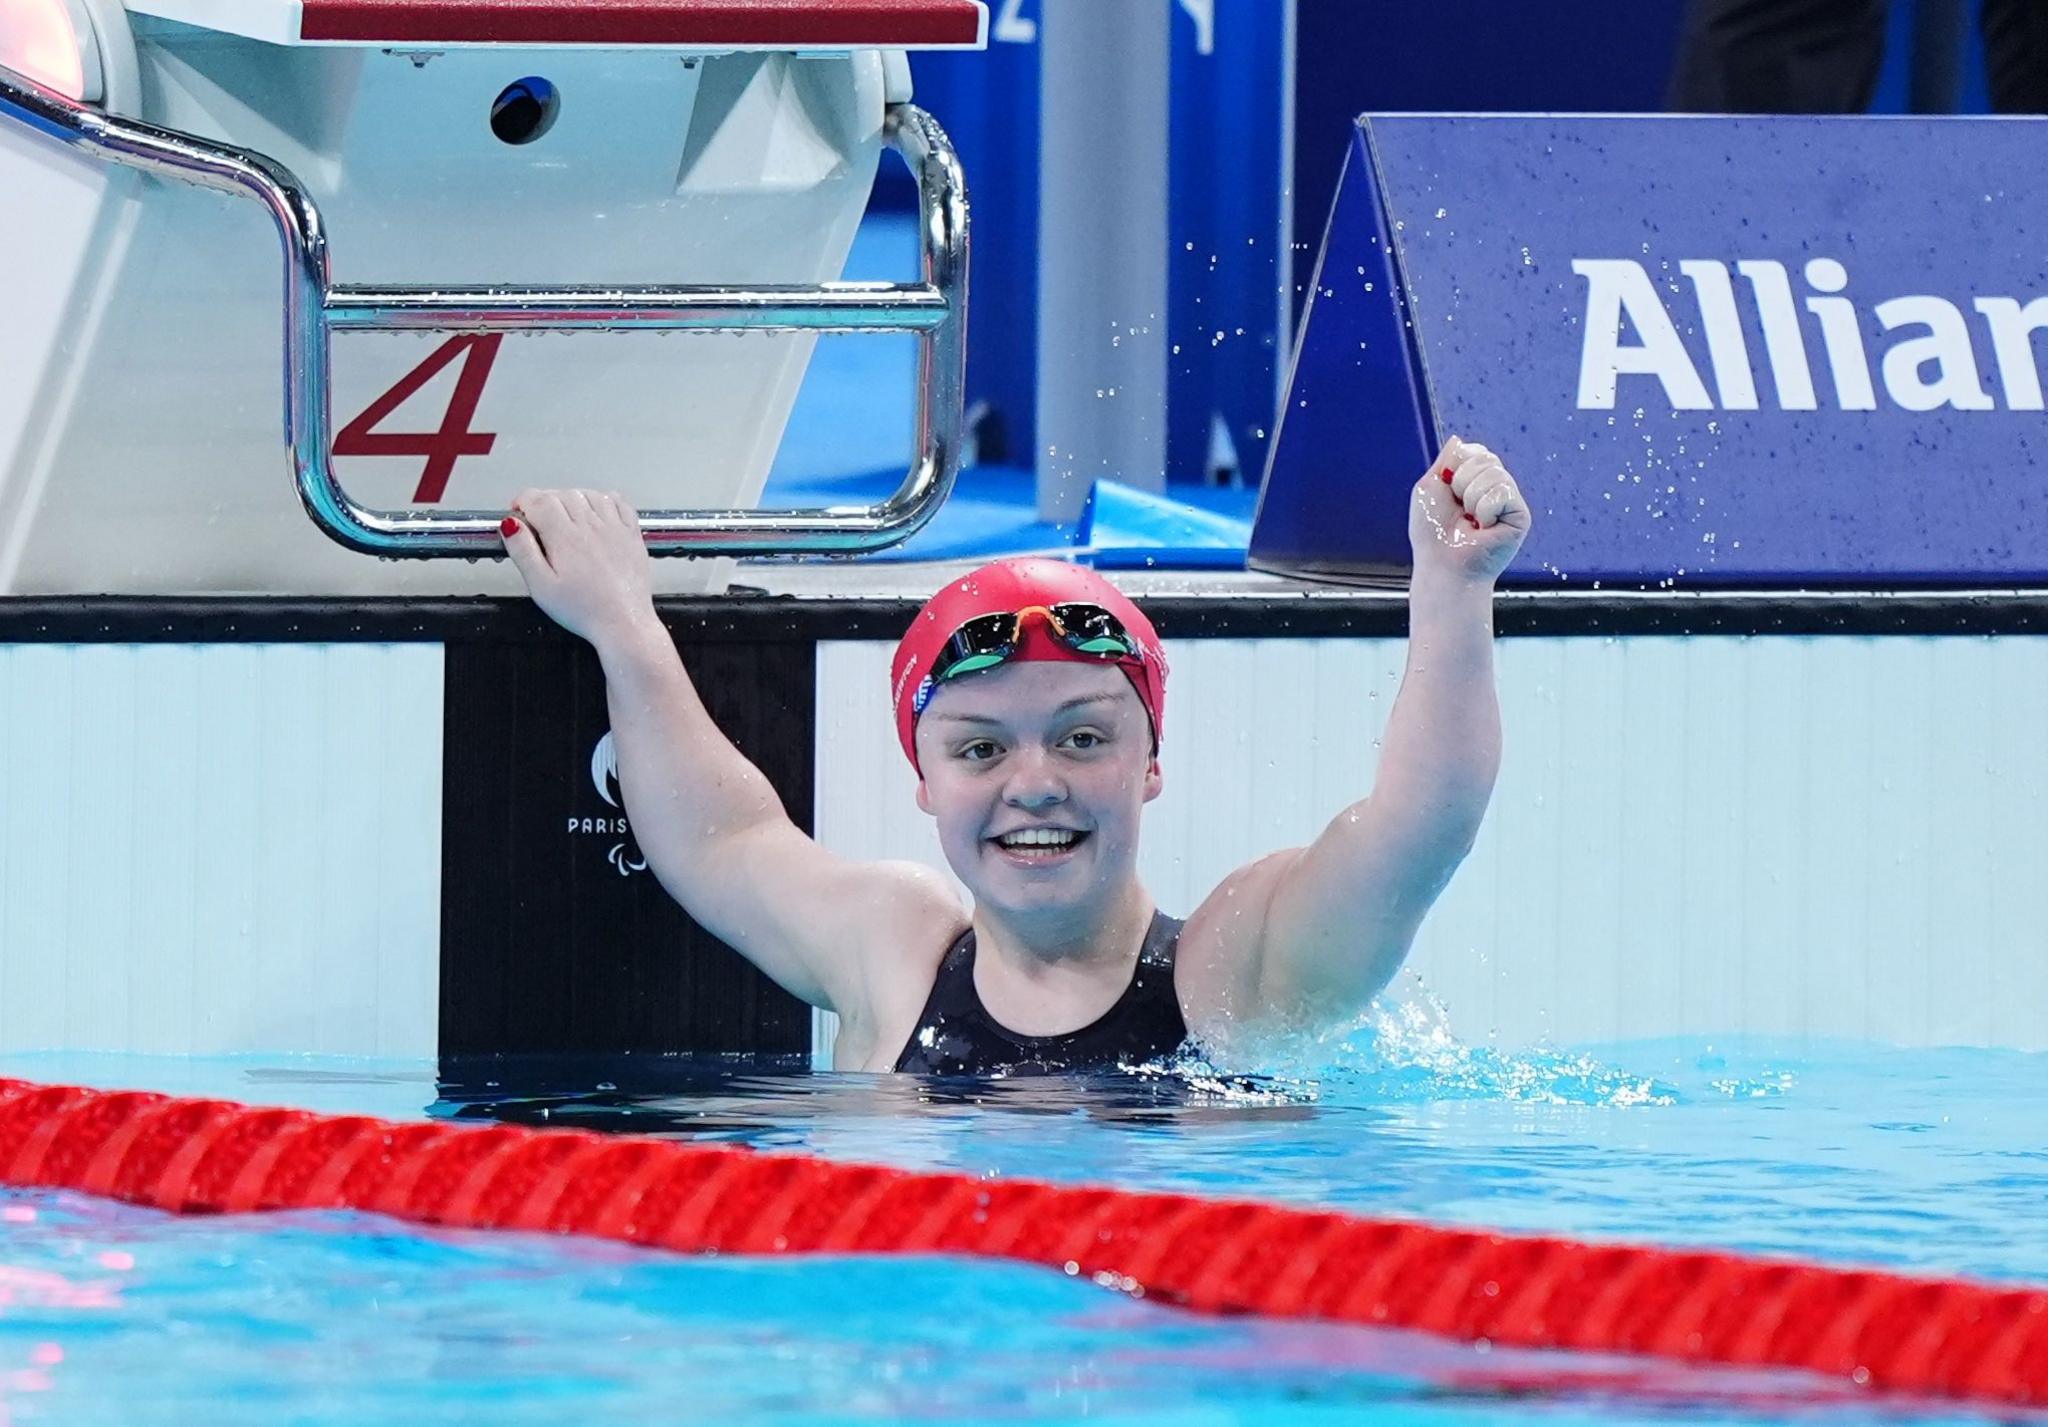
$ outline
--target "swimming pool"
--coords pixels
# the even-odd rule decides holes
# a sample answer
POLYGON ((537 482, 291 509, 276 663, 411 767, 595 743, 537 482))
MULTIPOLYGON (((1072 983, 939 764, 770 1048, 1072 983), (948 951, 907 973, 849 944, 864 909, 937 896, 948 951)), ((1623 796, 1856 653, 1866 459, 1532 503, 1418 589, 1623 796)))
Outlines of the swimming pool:
MULTIPOLYGON (((1381 148, 1370 207, 1417 217, 1396 267, 1338 303, 1346 241, 1376 238, 1344 208, 1314 265, 1287 223, 1251 225, 1244 134, 1292 132, 1209 104, 1230 137, 1168 121, 1233 199, 1191 229, 1173 183, 1110 185, 1174 220, 1104 308, 1060 264, 1080 225, 1009 217, 982 187, 981 233, 1050 244, 1053 260, 986 264, 980 332, 1049 333, 1041 374, 1082 419, 1028 428, 950 377, 963 308, 964 213, 935 200, 870 274, 905 281, 948 336, 913 373, 909 337, 838 373, 764 503, 864 506, 894 490, 906 444, 949 474, 968 443, 1031 467, 977 472, 911 557, 1087 543, 1148 566, 1161 557, 1105 520, 1038 522, 1043 494, 1081 494, 1089 472, 1163 481, 1164 460, 1099 438, 1176 427, 1175 483, 1206 505, 1289 424, 1316 469, 1371 472, 1406 436, 1352 459, 1324 413, 1390 409, 1348 375, 1412 313, 1392 405, 1426 428, 1518 430, 1551 529, 1608 532, 1503 600, 1502 684, 1517 743, 1487 835, 1415 952, 1478 1050, 1424 1015, 1306 1054, 1292 1075, 938 1086, 804 1072, 834 1030, 678 917, 630 847, 598 669, 519 601, 352 597, 517 591, 506 569, 373 564, 318 538, 278 483, 245 490, 240 471, 338 461, 369 503, 492 505, 567 468, 614 472, 643 505, 750 499, 803 374, 808 332, 666 344, 614 367, 504 329, 589 325, 589 308, 509 311, 503 282, 768 285, 841 273, 886 121, 922 131, 893 58, 671 53, 521 55, 571 91, 570 120, 545 151, 482 129, 483 98, 525 85, 487 52, 312 49, 99 4, 89 33, 71 4, 58 38, 103 66, 104 111, 273 148, 331 205, 344 327, 413 305, 362 285, 428 281, 508 320, 344 348, 327 383, 324 245, 275 209, 303 258, 281 393, 272 234, 199 191, 50 163, 48 122, 3 138, 9 190, 47 197, 17 254, 21 380, 1 382, 2 587, 54 596, 0 601, 0 996, 0 1046, 116 1046, 165 1058, 0 1057, 0 1073, 426 1118, 636 1131, 967 1175, 1174 1190, 1618 1242, 1709 1246, 2021 1284, 2047 1280, 2037 1123, 2048 983, 2032 898, 2048 760, 2038 740, 1983 737, 2048 710, 2047 608, 2029 541, 1963 529, 1966 560, 1930 564, 1915 450, 1969 451, 2021 425, 1909 380, 1886 353, 1882 419, 1846 393, 1830 328, 1834 404, 1744 399, 1750 368, 1714 343, 1715 402, 1652 398, 1575 278, 1679 262, 1689 278, 1801 271, 1819 293, 1860 224, 1859 293, 1925 265, 1911 208, 1801 214, 1811 162, 1782 187, 1552 205, 1586 178, 1523 120, 1437 174, 1381 148), (1333 401, 1302 320, 1304 384, 1280 383, 1299 276, 1315 270, 1316 336, 1348 372, 1333 401), (1845 481, 1910 473, 1903 500, 1832 506, 1817 474, 1785 480, 1786 451, 1845 481), (605 1051, 779 1055, 785 1075, 676 1058, 475 1058, 502 1049, 605 1051), (1544 212, 1492 202, 1490 236, 1470 195, 1539 175, 1544 212), (443 423, 394 404, 460 365, 443 423), (279 1045, 397 1059, 203 1058, 279 1045), (247 127, 210 100, 230 68, 252 101, 247 127), (136 451, 176 501, 135 500, 136 451), (1710 1027, 1799 1034, 1790 1042, 1709 1040, 1710 1027), (301 125, 292 106, 324 94, 328 124, 301 125)), ((1181 1313, 1072 1274, 977 1258, 710 1260, 529 1235, 429 1231, 355 1214, 183 1221, 63 1193, 0 1191, 0 1427, 19 1421, 1243 1420, 1971 1417, 1818 1381, 1457 1346, 1383 1330, 1181 1313)), ((1168 743, 1143 880, 1183 911, 1247 858, 1301 842, 1368 787, 1404 659, 1402 599, 1173 575, 1150 583, 1193 718, 1168 743)), ((663 608, 725 724, 810 833, 850 854, 940 859, 887 742, 886 653, 936 572, 740 567, 744 593, 663 608)), ((1336 493, 1261 492, 1332 530, 1392 522, 1348 480, 1336 493)), ((1954 163, 1963 203, 2003 243, 2017 214, 1954 163)), ((1942 291, 2024 291, 2026 243, 2011 258, 1942 291)), ((1015 44, 1023 6, 924 0, 975 17, 1015 44)), ((1106 107, 1044 102, 1104 154, 1106 107)), ((668 565, 666 589, 722 589, 732 569, 668 565)), ((224 20, 298 28, 300 5, 267 0, 224 20)), ((1247 73, 1230 28, 1209 76, 1247 73)), ((1460 117, 1407 132, 1479 135, 1460 117)))
MULTIPOLYGON (((1048 1270, 951 1258, 700 1259, 541 1236, 428 1231, 352 1214, 182 1220, 74 1195, 7 1193, 0 1403, 13 1421, 562 1421, 1129 1421, 1260 1422, 1490 1420, 1522 1413, 1549 1421, 1988 1420, 1972 1409, 1877 1399, 1804 1374, 1688 1370, 1634 1359, 1480 1350, 1399 1332, 1182 1313, 1048 1270)), ((1710 1246, 1999 1281, 2048 1280, 2048 1153, 2037 1132, 2048 1057, 2010 1052, 1669 1039, 1506 1056, 1464 1046, 1419 1015, 1329 1048, 1314 1080, 923 1083, 844 1075, 742 1073, 672 1060, 476 1062, 436 1071, 426 1063, 246 1058, 200 1062, 59 1055, 0 1058, 0 1075, 163 1088, 382 1115, 472 1117, 676 1135, 983 1176, 1105 1183, 1625 1241, 1710 1246)))

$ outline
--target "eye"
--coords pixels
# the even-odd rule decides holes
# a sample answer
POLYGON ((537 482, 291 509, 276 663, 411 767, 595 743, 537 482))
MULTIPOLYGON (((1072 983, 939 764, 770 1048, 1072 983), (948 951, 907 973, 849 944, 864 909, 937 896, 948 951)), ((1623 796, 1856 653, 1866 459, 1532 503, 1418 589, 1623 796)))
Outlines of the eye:
POLYGON ((1067 741, 1078 750, 1083 751, 1091 750, 1107 742, 1102 735, 1092 730, 1082 729, 1069 735, 1067 741))
POLYGON ((973 762, 987 761, 999 752, 998 746, 991 740, 979 739, 962 746, 957 752, 957 756, 965 760, 973 762))

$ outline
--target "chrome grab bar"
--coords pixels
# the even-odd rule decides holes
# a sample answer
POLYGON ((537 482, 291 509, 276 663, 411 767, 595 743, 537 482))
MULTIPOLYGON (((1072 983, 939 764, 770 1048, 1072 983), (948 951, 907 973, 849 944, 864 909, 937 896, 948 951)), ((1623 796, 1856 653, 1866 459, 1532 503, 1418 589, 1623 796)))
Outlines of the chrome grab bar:
POLYGON ((915 459, 899 490, 877 505, 780 510, 652 509, 641 516, 642 532, 654 554, 859 554, 906 540, 931 518, 952 488, 961 455, 968 236, 964 183, 950 141, 932 116, 910 104, 891 105, 885 114, 884 140, 904 155, 920 193, 922 282, 912 284, 851 282, 745 288, 707 286, 559 287, 363 287, 331 284, 326 225, 312 196, 291 172, 265 155, 103 113, 0 67, 0 113, 117 164, 263 202, 277 226, 285 252, 285 430, 299 496, 318 528, 349 549, 386 558, 502 555, 498 510, 413 511, 368 509, 350 499, 331 467, 330 337, 337 330, 476 332, 610 330, 913 332, 920 343, 915 459))

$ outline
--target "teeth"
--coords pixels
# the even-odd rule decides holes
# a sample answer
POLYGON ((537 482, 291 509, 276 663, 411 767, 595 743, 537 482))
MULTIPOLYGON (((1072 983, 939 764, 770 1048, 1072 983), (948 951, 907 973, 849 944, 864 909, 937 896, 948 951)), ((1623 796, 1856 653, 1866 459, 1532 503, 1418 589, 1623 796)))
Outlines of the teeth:
POLYGON ((1007 847, 1039 846, 1060 847, 1071 845, 1076 838, 1072 831, 1049 829, 1032 829, 1002 836, 1000 842, 1007 847))

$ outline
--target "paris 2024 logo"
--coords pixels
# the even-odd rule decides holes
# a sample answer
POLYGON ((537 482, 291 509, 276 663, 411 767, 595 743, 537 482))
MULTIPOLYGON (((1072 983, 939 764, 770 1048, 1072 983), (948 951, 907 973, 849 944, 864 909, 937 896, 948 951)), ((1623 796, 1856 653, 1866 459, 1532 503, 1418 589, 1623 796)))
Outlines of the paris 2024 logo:
POLYGON ((590 759, 590 774, 593 787, 610 812, 596 816, 568 816, 566 831, 573 836, 603 836, 616 838, 608 850, 607 860, 622 877, 646 870, 646 859, 631 838, 628 819, 624 814, 618 778, 616 750, 612 733, 608 730, 596 743, 590 759))

